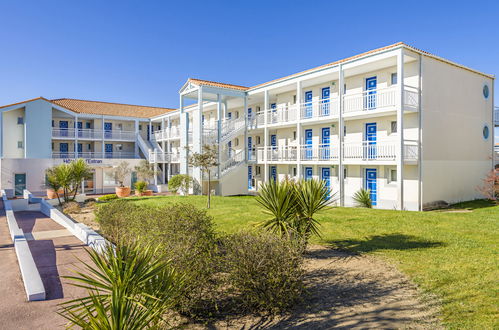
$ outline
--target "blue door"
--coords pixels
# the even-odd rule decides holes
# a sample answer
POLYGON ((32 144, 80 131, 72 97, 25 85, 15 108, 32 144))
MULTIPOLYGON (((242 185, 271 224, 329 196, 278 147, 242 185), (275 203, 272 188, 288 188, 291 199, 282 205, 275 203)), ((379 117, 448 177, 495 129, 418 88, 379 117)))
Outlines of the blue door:
POLYGON ((232 155, 232 143, 230 140, 227 144, 228 152, 228 157, 230 158, 232 155))
POLYGON ((113 158, 113 144, 105 144, 105 158, 113 158))
POLYGON ((229 120, 232 119, 232 114, 233 113, 229 112, 227 113, 227 117, 229 120))
POLYGON ((60 143, 59 146, 59 150, 62 158, 67 158, 68 156, 68 143, 60 143))
POLYGON ((322 92, 321 109, 321 115, 324 116, 328 116, 330 113, 330 88, 328 87, 324 87, 326 88, 322 88, 322 92))
POLYGON ((304 118, 311 118, 312 116, 313 111, 312 106, 312 91, 308 91, 306 92, 305 93, 305 109, 304 118))
POLYGON ((375 169, 366 169, 365 172, 365 189, 368 189, 369 191, 372 204, 374 207, 377 203, 377 170, 375 169))
MULTIPOLYGON (((104 123, 105 137, 106 138, 111 138, 112 136, 112 123, 106 122, 104 123)), ((149 129, 148 131, 148 140, 149 138, 149 129)))
POLYGON ((252 108, 248 108, 247 110, 248 120, 251 120, 252 118, 252 108))
POLYGON ((365 126, 365 149, 364 154, 365 152, 364 158, 371 159, 375 159, 377 155, 376 149, 377 131, 377 124, 375 123, 366 123, 365 126))
POLYGON ((377 108, 376 107, 376 95, 377 81, 377 77, 375 76, 366 79, 366 107, 368 110, 377 108))
POLYGON ((252 137, 248 137, 247 145, 248 149, 248 160, 252 160, 252 137))
POLYGON ((270 169, 270 178, 275 182, 277 179, 277 170, 276 166, 271 166, 270 169))
POLYGON ((272 103, 270 106, 271 109, 274 114, 277 110, 276 103, 272 103))
POLYGON ((79 154, 82 153, 82 143, 78 143, 77 146, 77 151, 79 154))
POLYGON ((86 126, 86 129, 91 129, 91 123, 89 122, 87 122, 85 126, 86 126))
POLYGON ((77 125, 78 133, 78 137, 81 137, 82 136, 82 132, 83 124, 82 122, 78 122, 77 125))
POLYGON ((60 120, 59 125, 61 136, 68 136, 68 121, 61 121, 60 120))
POLYGON ((252 189, 253 188, 252 179, 252 166, 248 166, 248 189, 252 189))
POLYGON ((311 180, 313 175, 313 168, 311 167, 305 167, 305 180, 311 180))
POLYGON ((322 179, 325 183, 328 191, 328 196, 330 196, 331 188, 330 175, 330 171, 331 171, 329 167, 324 167, 326 168, 322 168, 321 173, 321 181, 322 179))
POLYGON ((272 150, 276 150, 277 148, 277 144, 276 135, 271 135, 271 144, 272 150))
POLYGON ((327 127, 322 128, 321 146, 320 151, 321 149, 321 159, 326 160, 330 158, 330 129, 331 128, 327 127))
POLYGON ((312 129, 309 129, 305 130, 305 153, 305 159, 312 159, 312 137, 313 133, 312 129))
POLYGON ((23 195, 23 192, 26 188, 26 174, 22 173, 24 174, 15 174, 15 194, 16 196, 20 196, 23 195))

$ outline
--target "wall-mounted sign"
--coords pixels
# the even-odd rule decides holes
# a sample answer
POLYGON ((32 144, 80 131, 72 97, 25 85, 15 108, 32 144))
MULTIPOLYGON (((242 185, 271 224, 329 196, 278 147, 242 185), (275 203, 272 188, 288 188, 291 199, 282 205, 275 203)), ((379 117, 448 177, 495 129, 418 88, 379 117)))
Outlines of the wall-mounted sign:
MULTIPOLYGON (((102 159, 83 159, 85 160, 87 164, 102 164, 102 159)), ((66 163, 70 163, 75 159, 66 158, 68 159, 63 159, 63 162, 66 163)))

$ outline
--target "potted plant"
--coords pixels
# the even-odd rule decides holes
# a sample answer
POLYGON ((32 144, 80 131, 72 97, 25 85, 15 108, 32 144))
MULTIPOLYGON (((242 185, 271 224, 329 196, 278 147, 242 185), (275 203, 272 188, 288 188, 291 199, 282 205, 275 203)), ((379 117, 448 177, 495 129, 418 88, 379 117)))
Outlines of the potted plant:
POLYGON ((137 191, 137 183, 141 182, 140 185, 142 188, 142 192, 141 190, 138 195, 137 192, 136 193, 137 196, 152 196, 153 192, 152 190, 148 190, 147 188, 149 184, 150 180, 150 179, 154 177, 154 171, 150 163, 146 160, 141 160, 141 162, 134 168, 137 174, 137 176, 140 181, 139 181, 135 184, 135 188, 137 191))
POLYGON ((148 196, 152 195, 152 192, 151 190, 147 190, 146 188, 147 188, 148 183, 144 181, 137 181, 135 184, 135 195, 138 196, 148 196), (148 194, 149 191, 151 192, 151 194, 148 194))
POLYGON ((114 168, 114 175, 115 179, 119 184, 119 186, 115 188, 116 195, 119 197, 127 197, 130 195, 131 189, 129 186, 125 186, 124 183, 127 177, 131 172, 129 165, 127 162, 124 161, 114 168))

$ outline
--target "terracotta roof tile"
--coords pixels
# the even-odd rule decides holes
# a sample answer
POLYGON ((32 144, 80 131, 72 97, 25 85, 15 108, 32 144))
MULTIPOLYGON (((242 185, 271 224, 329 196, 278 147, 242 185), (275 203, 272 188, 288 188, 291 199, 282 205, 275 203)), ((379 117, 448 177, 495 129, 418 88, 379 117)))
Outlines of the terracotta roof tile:
POLYGON ((248 89, 248 87, 237 85, 232 84, 228 84, 217 82, 192 78, 189 78, 188 81, 199 85, 210 86, 226 88, 240 90, 244 91, 248 89))
POLYGON ((74 112, 98 115, 121 116, 143 118, 149 118, 170 112, 177 109, 146 106, 133 105, 116 103, 83 100, 62 98, 51 100, 51 102, 74 112))

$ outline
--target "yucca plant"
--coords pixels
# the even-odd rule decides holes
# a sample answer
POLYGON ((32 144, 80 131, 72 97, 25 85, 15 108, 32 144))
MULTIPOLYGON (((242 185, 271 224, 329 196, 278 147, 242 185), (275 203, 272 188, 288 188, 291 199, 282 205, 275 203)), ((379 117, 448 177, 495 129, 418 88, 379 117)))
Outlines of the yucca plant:
POLYGON ((316 213, 326 208, 332 202, 332 197, 326 184, 323 180, 314 180, 300 180, 294 187, 294 191, 298 205, 297 209, 298 213, 296 219, 296 224, 294 227, 303 238, 307 241, 312 234, 320 236, 319 223, 314 217, 316 213))
POLYGON ((290 181, 279 182, 277 181, 271 180, 261 185, 256 201, 264 208, 264 212, 272 216, 273 217, 258 224, 260 226, 281 236, 289 236, 291 233, 292 225, 295 220, 298 205, 294 191, 294 183, 290 181))
POLYGON ((72 300, 61 304, 58 313, 69 320, 68 328, 76 327, 87 329, 143 329, 156 328, 163 325, 165 312, 172 302, 181 283, 169 261, 165 261, 160 257, 158 248, 131 243, 127 245, 108 245, 99 253, 93 250, 87 250, 93 264, 83 262, 84 270, 75 272, 76 276, 65 276, 64 278, 71 280, 73 285, 87 290, 88 296, 72 300))
POLYGON ((372 208, 372 201, 370 195, 370 190, 367 190, 363 188, 359 190, 354 194, 353 199, 357 207, 359 207, 372 208))

